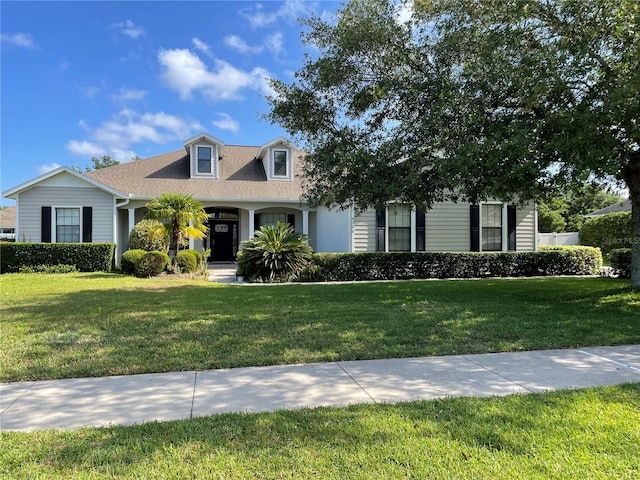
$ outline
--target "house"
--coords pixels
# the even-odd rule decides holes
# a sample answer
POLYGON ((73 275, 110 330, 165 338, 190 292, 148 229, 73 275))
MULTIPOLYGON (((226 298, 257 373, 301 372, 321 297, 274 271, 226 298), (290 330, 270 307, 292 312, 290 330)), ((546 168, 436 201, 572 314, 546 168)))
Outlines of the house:
POLYGON ((583 216, 586 218, 590 218, 607 214, 612 213, 631 211, 631 199, 626 199, 625 201, 619 202, 589 213, 583 216))
POLYGON ((0 209, 0 241, 11 241, 15 240, 16 211, 16 207, 13 206, 0 209))
POLYGON ((302 185, 299 177, 302 170, 303 152, 281 137, 259 146, 228 145, 204 132, 184 141, 182 149, 145 159, 84 173, 61 167, 3 192, 4 197, 15 199, 17 204, 16 232, 21 240, 36 242, 115 242, 117 261, 128 246, 128 235, 134 225, 145 217, 147 201, 168 192, 191 195, 202 203, 209 217, 207 236, 201 240, 191 240, 190 248, 201 250, 211 248, 213 261, 233 261, 242 241, 250 238, 259 227, 280 221, 290 223, 298 231, 309 235, 311 245, 316 252, 413 251, 499 251, 536 249, 537 214, 534 204, 521 207, 494 202, 472 205, 461 203, 440 203, 426 213, 406 205, 390 203, 386 210, 357 213, 352 209, 336 210, 309 207, 302 199, 302 185))

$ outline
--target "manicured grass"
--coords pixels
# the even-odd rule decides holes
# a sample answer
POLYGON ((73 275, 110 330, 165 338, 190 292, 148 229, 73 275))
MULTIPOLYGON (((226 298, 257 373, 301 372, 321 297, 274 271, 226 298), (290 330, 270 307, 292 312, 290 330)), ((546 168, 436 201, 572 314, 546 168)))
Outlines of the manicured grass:
POLYGON ((640 383, 611 387, 484 399, 466 398, 396 404, 362 405, 337 409, 327 408, 259 414, 228 414, 199 419, 125 427, 86 428, 76 431, 44 431, 32 433, 3 432, 0 453, 0 477, 20 479, 94 479, 98 478, 147 479, 217 479, 275 478, 368 479, 428 478, 433 479, 636 479, 640 477, 640 383))
POLYGON ((571 278, 388 282, 332 285, 291 285, 257 286, 225 285, 189 280, 147 280, 108 274, 74 274, 68 275, 14 274, 0 276, 1 297, 0 380, 7 381, 93 376, 307 362, 491 352, 640 343, 640 294, 631 290, 625 280, 594 278, 571 278))

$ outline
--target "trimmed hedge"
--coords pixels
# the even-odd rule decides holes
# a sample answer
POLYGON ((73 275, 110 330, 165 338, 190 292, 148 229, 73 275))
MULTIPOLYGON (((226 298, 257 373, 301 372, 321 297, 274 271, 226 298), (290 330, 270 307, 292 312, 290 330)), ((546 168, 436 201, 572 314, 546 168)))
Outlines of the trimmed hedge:
POLYGON ((193 254, 194 250, 183 250, 178 252, 176 260, 179 267, 180 271, 190 273, 195 272, 198 264, 198 260, 197 256, 193 254))
POLYGON ((146 250, 142 249, 131 249, 124 252, 121 258, 121 265, 120 265, 122 273, 134 275, 136 267, 140 260, 147 252, 146 250))
POLYGON ((168 235, 159 238, 153 234, 163 226, 159 221, 149 219, 145 219, 135 224, 129 235, 129 250, 159 251, 167 253, 169 249, 169 245, 170 241, 168 235))
POLYGON ((146 252, 140 259, 136 265, 135 272, 135 276, 138 277, 146 278, 158 275, 164 271, 169 265, 170 259, 167 253, 156 251, 152 251, 150 252, 146 252))
POLYGON ((587 245, 601 248, 602 253, 607 254, 614 249, 630 247, 632 235, 632 223, 631 212, 617 212, 590 218, 584 223, 579 232, 579 240, 581 245, 587 245))
POLYGON ((631 266, 632 248, 624 248, 622 249, 615 249, 610 252, 610 262, 611 266, 616 274, 620 277, 626 278, 630 278, 631 274, 631 266))
POLYGON ((518 277, 564 275, 598 275, 602 266, 602 257, 599 249, 588 247, 551 247, 537 252, 505 252, 469 253, 463 252, 377 253, 341 253, 329 254, 321 253, 313 255, 311 265, 303 270, 297 281, 353 281, 446 278, 518 277))
POLYGON ((61 243, 1 242, 0 247, 0 273, 12 273, 19 272, 22 267, 38 268, 42 266, 69 265, 74 265, 78 271, 86 272, 99 271, 108 271, 112 270, 115 248, 115 244, 111 243, 61 243))

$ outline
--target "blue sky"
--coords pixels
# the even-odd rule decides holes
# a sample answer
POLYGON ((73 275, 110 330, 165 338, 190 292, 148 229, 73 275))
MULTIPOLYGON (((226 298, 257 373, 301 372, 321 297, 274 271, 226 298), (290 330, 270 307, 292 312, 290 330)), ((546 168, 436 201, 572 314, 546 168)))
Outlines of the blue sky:
MULTIPOLYGON (((181 142, 203 130, 229 144, 259 145, 286 133, 259 118, 259 114, 269 112, 268 104, 262 97, 270 91, 267 79, 271 76, 291 83, 293 74, 301 65, 304 49, 299 38, 303 28, 296 19, 315 14, 329 19, 339 7, 339 2, 291 0, 287 1, 95 2, 0 2, 1 61, 0 190, 12 188, 62 164, 82 168, 91 165, 91 156, 110 155, 123 163, 137 155, 143 158, 183 148, 181 142)), ((13 200, 2 200, 3 205, 13 205, 13 200)))

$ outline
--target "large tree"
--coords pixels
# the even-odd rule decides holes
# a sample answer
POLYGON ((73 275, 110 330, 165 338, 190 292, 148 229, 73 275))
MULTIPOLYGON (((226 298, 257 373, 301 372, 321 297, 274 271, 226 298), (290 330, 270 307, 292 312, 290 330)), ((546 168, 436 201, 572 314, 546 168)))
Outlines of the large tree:
POLYGON ((404 6, 414 8, 410 21, 401 20, 397 0, 354 0, 345 5, 330 23, 316 17, 306 22, 305 42, 314 47, 290 85, 276 80, 268 118, 283 127, 310 152, 305 163, 306 196, 314 205, 370 207, 394 199, 428 207, 445 198, 475 202, 491 197, 509 201, 539 200, 561 186, 589 181, 618 182, 629 189, 633 207, 633 246, 632 285, 640 287, 640 56, 640 6, 636 0, 417 0, 404 6))
POLYGON ((166 193, 146 203, 147 213, 147 218, 160 222, 160 227, 154 234, 160 237, 168 235, 171 241, 170 248, 172 255, 174 269, 177 269, 177 253, 180 245, 186 245, 189 238, 203 238, 208 228, 206 224, 209 215, 204 211, 201 202, 194 200, 191 196, 174 193, 166 193))

